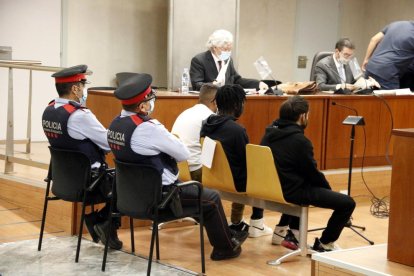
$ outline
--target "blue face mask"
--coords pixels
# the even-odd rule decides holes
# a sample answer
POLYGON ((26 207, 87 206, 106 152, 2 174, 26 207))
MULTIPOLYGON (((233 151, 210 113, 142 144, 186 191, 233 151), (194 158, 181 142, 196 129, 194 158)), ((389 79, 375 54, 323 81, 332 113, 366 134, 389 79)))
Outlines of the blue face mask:
POLYGON ((219 58, 223 61, 224 61, 230 58, 231 54, 231 51, 222 51, 220 55, 219 54, 219 58))
POLYGON ((79 98, 79 101, 80 105, 85 106, 85 105, 87 98, 88 94, 87 89, 85 86, 83 89, 83 93, 82 97, 79 98))

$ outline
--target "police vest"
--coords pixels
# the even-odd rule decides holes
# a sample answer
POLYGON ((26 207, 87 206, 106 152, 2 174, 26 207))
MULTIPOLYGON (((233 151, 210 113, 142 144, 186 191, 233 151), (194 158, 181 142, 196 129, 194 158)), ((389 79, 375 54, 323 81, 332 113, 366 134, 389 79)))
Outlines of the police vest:
POLYGON ((105 163, 104 152, 94 143, 89 139, 80 140, 72 138, 68 133, 67 125, 70 116, 78 109, 87 109, 75 103, 71 102, 57 108, 54 107, 56 101, 51 101, 45 110, 42 117, 42 124, 44 132, 48 139, 51 146, 58 148, 79 151, 85 154, 90 160, 92 164, 96 162, 105 163))
POLYGON ((164 168, 176 175, 178 172, 177 162, 172 157, 165 153, 161 153, 157 155, 149 156, 139 154, 133 151, 131 147, 131 141, 132 135, 137 127, 142 123, 151 120, 147 117, 137 114, 124 117, 119 116, 114 119, 108 129, 108 143, 116 159, 123 162, 135 163, 153 167, 162 175, 164 168))

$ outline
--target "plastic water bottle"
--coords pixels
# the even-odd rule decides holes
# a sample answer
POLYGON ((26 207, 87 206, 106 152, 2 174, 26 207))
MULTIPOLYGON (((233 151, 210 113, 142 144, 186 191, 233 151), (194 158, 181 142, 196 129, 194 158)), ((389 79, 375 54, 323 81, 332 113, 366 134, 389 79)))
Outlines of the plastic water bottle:
POLYGON ((190 78, 189 74, 189 70, 188 68, 184 68, 182 76, 181 88, 181 92, 183 93, 187 93, 189 92, 190 78))

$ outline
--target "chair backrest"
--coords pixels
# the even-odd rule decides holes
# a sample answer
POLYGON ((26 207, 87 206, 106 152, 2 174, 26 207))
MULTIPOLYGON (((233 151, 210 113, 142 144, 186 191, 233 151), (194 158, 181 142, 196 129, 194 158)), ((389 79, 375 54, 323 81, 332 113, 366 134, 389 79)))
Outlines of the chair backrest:
POLYGON ((116 180, 115 184, 117 197, 117 206, 119 211, 123 214, 139 219, 153 219, 154 209, 159 203, 161 198, 162 180, 161 176, 158 171, 154 168, 133 163, 128 163, 115 160, 116 180))
POLYGON ((51 167, 52 191, 55 196, 67 201, 78 202, 82 202, 84 189, 89 186, 91 177, 91 163, 88 157, 81 152, 69 150, 59 149, 49 146, 49 148, 51 155, 51 167))
POLYGON ((116 78, 118 86, 120 86, 124 81, 132 76, 136 75, 138 73, 128 72, 118 72, 120 73, 116 73, 116 78))
POLYGON ((311 68, 310 77, 310 81, 315 81, 316 79, 315 69, 316 65, 319 61, 327 56, 331 55, 334 53, 331 51, 325 51, 321 52, 317 52, 314 57, 313 60, 311 68))
POLYGON ((272 153, 269 147, 250 144, 246 145, 247 179, 247 195, 253 197, 288 204, 285 200, 283 194, 282 189, 275 165, 272 153))
MULTIPOLYGON (((223 148, 220 141, 215 140, 216 144, 213 159, 212 166, 213 167, 209 168, 203 165, 202 170, 202 182, 203 186, 215 189, 229 192, 238 193, 235 187, 233 177, 230 166, 223 148)), ((204 139, 201 139, 201 143, 203 146, 204 139)))
POLYGON ((185 159, 184 161, 178 162, 177 161, 177 165, 179 170, 179 179, 183 182, 192 180, 191 177, 191 176, 188 163, 185 159))

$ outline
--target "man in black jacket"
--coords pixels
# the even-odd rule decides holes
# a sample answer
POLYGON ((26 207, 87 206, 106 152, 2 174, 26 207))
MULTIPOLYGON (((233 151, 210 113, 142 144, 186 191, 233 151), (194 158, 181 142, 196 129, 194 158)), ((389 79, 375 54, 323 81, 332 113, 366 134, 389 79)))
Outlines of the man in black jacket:
MULTIPOLYGON (((242 87, 237 85, 225 85, 219 88, 216 94, 215 99, 218 111, 217 114, 210 115, 207 119, 203 121, 200 134, 201 138, 207 136, 212 139, 220 141, 222 145, 230 166, 236 190, 239 192, 245 192, 247 179, 246 156, 246 146, 249 142, 245 128, 236 122, 243 112, 245 99, 246 99, 245 93, 242 87)), ((249 229, 249 237, 253 238, 272 234, 272 229, 264 224, 263 213, 263 209, 254 207, 250 221, 250 229, 242 219, 243 218, 244 204, 232 203, 231 223, 230 228, 234 230, 240 231, 249 229)))
MULTIPOLYGON (((347 195, 332 191, 328 182, 322 173, 317 169, 317 165, 313 155, 313 147, 311 142, 304 134, 304 130, 308 124, 309 106, 308 102, 301 96, 294 96, 283 103, 279 112, 279 119, 275 121, 267 128, 261 144, 271 148, 282 187, 283 193, 286 201, 299 205, 312 205, 317 207, 326 208, 334 210, 321 237, 315 239, 313 249, 317 251, 329 251, 339 249, 334 242, 338 239, 343 229, 350 218, 355 207, 355 203, 353 199, 347 195)), ((289 225, 291 230, 287 230, 287 234, 282 243, 283 246, 292 249, 296 249, 298 243, 292 231, 298 230, 299 222, 298 217, 283 214, 278 225, 279 228, 285 228, 289 225)))

